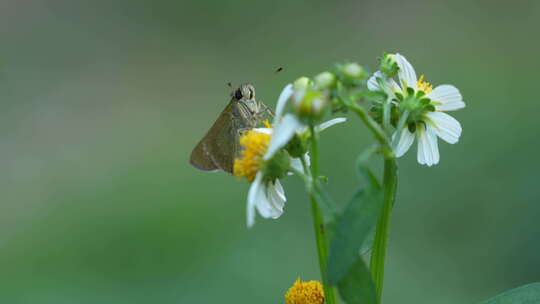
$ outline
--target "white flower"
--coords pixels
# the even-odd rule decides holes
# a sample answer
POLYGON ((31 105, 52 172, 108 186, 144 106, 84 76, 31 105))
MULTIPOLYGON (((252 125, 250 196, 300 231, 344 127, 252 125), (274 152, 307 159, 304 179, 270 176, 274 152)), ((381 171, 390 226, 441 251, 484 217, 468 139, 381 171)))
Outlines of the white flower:
MULTIPOLYGON (((264 168, 265 164, 263 157, 267 150, 273 130, 269 128, 257 128, 244 133, 240 139, 240 145, 244 148, 240 158, 235 159, 233 174, 238 177, 244 177, 251 183, 248 195, 247 204, 247 226, 252 227, 255 221, 255 211, 256 209, 263 218, 277 218, 282 214, 286 199, 283 188, 278 178, 266 176, 262 169, 264 168)), ((281 157, 289 157, 285 155, 281 157)))
MULTIPOLYGON (((394 150, 397 157, 404 155, 409 149, 416 138, 418 142, 417 160, 421 164, 431 166, 437 164, 440 158, 438 148, 437 137, 451 144, 458 142, 462 129, 458 121, 444 112, 458 110, 466 106, 458 89, 451 85, 440 85, 433 89, 429 83, 424 81, 423 75, 418 79, 414 69, 404 56, 396 53, 395 58, 398 68, 398 83, 392 79, 387 79, 383 88, 376 78, 384 78, 380 71, 375 73, 368 81, 368 90, 381 90, 390 95, 394 101, 402 102, 408 98, 411 111, 408 121, 395 145, 394 150), (421 104, 420 99, 429 99, 429 103, 421 104), (415 92, 411 95, 406 88, 411 88, 415 92)), ((394 134, 393 139, 400 133, 398 129, 394 134)))
MULTIPOLYGON (((298 119, 292 114, 283 114, 287 102, 291 97, 294 92, 292 85, 288 84, 281 93, 276 107, 275 116, 273 123, 273 128, 257 128, 250 131, 251 133, 245 135, 255 138, 249 142, 244 142, 245 149, 244 158, 255 159, 261 159, 262 156, 262 161, 269 161, 279 150, 283 148, 296 133, 307 132, 307 127, 298 119), (264 155, 256 155, 265 149, 264 155), (260 137, 266 135, 266 140, 260 137), (265 146, 261 150, 261 144, 265 146)), ((247 202, 247 226, 251 227, 255 224, 256 210, 264 218, 278 219, 284 211, 284 207, 286 200, 284 190, 279 180, 270 181, 266 180, 262 171, 253 171, 259 168, 241 168, 243 164, 239 160, 238 165, 240 172, 237 176, 244 176, 251 181, 247 202)), ((316 131, 319 132, 335 124, 345 122, 346 118, 336 118, 321 124, 316 127, 316 131)), ((296 170, 302 171, 303 167, 300 158, 290 158, 290 166, 296 170)), ((305 154, 305 158, 309 166, 309 157, 305 154)), ((237 165, 235 161, 235 172, 237 165)))
MULTIPOLYGON (((255 128, 243 134, 240 139, 240 144, 243 148, 240 158, 235 159, 233 172, 236 177, 244 177, 251 183, 247 201, 247 226, 252 227, 255 221, 255 210, 258 210, 262 217, 267 218, 278 218, 283 212, 284 204, 286 200, 283 188, 280 183, 279 179, 275 177, 266 176, 262 169, 264 168, 265 164, 263 157, 267 150, 272 133, 272 129, 266 128, 255 128)), ((285 155, 281 157, 289 157, 285 155)))

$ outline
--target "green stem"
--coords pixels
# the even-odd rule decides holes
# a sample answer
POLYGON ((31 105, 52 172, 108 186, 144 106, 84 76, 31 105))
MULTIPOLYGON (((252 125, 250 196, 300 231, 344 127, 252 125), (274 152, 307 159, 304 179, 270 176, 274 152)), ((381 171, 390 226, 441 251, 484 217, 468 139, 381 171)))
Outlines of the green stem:
POLYGON ((360 118, 366 125, 374 135, 378 142, 383 146, 389 146, 389 140, 387 135, 378 123, 370 116, 368 114, 364 108, 353 102, 350 104, 349 108, 359 116, 360 118))
MULTIPOLYGON (((349 108, 356 113, 374 135, 381 146, 384 156, 383 196, 383 209, 379 220, 377 224, 370 263, 370 268, 376 288, 378 303, 381 303, 384 280, 384 270, 386 253, 388 241, 389 227, 391 212, 395 199, 395 195, 397 184, 397 162, 391 146, 391 143, 387 134, 376 121, 373 120, 363 108, 354 102, 350 102, 349 108)), ((402 129, 407 118, 405 117, 398 123, 402 129)))
MULTIPOLYGON (((383 106, 383 128, 385 132, 389 135, 391 134, 391 129, 390 125, 391 115, 392 98, 389 94, 383 106)), ((381 87, 387 87, 387 81, 386 77, 383 77, 381 81, 382 82, 381 87)))
POLYGON ((319 176, 319 168, 318 147, 318 135, 313 125, 310 125, 309 130, 310 128, 311 140, 311 169, 312 177, 316 180, 319 176))
POLYGON ((390 134, 390 116, 391 104, 389 100, 388 100, 384 103, 383 108, 383 128, 387 134, 390 134))
MULTIPOLYGON (((324 291, 326 302, 328 304, 338 304, 335 290, 327 283, 326 264, 328 257, 328 242, 323 219, 315 193, 317 180, 319 176, 318 156, 318 136, 312 124, 310 125, 311 139, 311 177, 310 198, 312 210, 314 230, 315 231, 317 251, 318 255, 320 270, 324 291)), ((302 162, 306 171, 306 174, 308 174, 307 162, 304 159, 302 162)))
POLYGON ((390 217, 394 201, 397 184, 397 164, 395 158, 385 158, 384 165, 383 190, 383 210, 380 218, 377 224, 376 233, 374 241, 370 264, 371 273, 376 287, 378 301, 381 302, 382 293, 384 281, 384 275, 385 259, 387 247, 389 230, 390 217))

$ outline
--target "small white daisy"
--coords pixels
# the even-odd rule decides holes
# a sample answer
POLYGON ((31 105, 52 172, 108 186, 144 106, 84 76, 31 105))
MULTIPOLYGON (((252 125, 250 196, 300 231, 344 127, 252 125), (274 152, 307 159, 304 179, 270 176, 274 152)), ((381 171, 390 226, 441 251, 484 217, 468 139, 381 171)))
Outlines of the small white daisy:
MULTIPOLYGON (((297 133, 307 132, 307 127, 293 114, 282 115, 287 102, 294 92, 291 85, 287 85, 280 95, 276 109, 273 128, 255 128, 242 135, 239 142, 243 148, 240 158, 236 159, 234 165, 234 175, 238 177, 244 177, 251 183, 247 201, 247 226, 252 227, 255 222, 256 209, 263 218, 276 219, 282 215, 286 199, 283 187, 278 179, 269 180, 261 170, 266 162, 271 160, 277 152, 287 145, 293 136, 297 133)), ((319 132, 335 124, 345 122, 346 118, 336 118, 316 126, 316 131, 319 132)), ((302 172, 303 168, 300 159, 290 157, 290 167, 302 172)), ((309 157, 305 154, 305 158, 309 166, 309 157)))
POLYGON ((249 131, 242 135, 240 139, 240 143, 243 148, 240 158, 235 159, 233 172, 235 176, 246 178, 251 184, 248 194, 247 205, 247 226, 252 227, 255 221, 255 211, 256 209, 263 218, 271 218, 276 219, 282 214, 286 199, 284 191, 278 178, 270 179, 264 175, 263 169, 265 164, 263 157, 267 152, 272 132, 270 128, 257 128, 249 131))
MULTIPOLYGON (((398 82, 388 78, 383 88, 377 79, 384 77, 380 71, 376 72, 368 81, 368 90, 381 90, 390 95, 395 102, 403 109, 408 111, 409 115, 406 125, 401 131, 401 135, 394 148, 397 158, 403 155, 409 150, 416 137, 418 143, 417 161, 421 164, 431 166, 437 164, 440 158, 438 148, 437 137, 451 144, 458 142, 462 129, 458 121, 444 112, 458 110, 465 107, 462 96, 457 88, 451 85, 440 85, 433 89, 429 83, 424 81, 423 74, 418 80, 415 70, 405 57, 397 53, 394 57, 398 67, 398 82)), ((394 137, 399 133, 399 129, 394 133, 394 137)))

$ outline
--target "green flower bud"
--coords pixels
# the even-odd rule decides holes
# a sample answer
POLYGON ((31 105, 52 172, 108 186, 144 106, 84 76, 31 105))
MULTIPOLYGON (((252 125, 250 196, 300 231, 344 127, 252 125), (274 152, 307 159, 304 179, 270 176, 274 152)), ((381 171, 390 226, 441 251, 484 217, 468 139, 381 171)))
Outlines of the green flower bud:
POLYGON ((294 104, 297 111, 299 117, 304 118, 315 120, 321 118, 329 103, 327 96, 320 91, 316 90, 304 90, 296 92, 294 99, 294 104))
POLYGON ((293 86, 294 90, 307 89, 310 83, 310 79, 307 77, 299 77, 293 84, 293 86))
POLYGON ((335 84, 336 79, 335 75, 329 72, 323 72, 314 77, 314 81, 317 88, 322 89, 327 89, 332 88, 335 84))
POLYGON ((343 66, 342 69, 344 76, 350 79, 361 79, 365 78, 366 74, 363 68, 357 63, 348 63, 343 66))
POLYGON ((399 69, 395 58, 395 54, 386 54, 386 52, 380 60, 380 65, 379 69, 385 76, 389 78, 393 77, 397 74, 398 70, 399 69))

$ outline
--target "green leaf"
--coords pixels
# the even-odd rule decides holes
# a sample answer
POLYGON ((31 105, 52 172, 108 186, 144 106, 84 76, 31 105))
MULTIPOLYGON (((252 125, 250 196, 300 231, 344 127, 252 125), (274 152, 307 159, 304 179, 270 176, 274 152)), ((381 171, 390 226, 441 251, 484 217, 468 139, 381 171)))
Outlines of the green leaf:
POLYGON ((337 213, 336 208, 336 204, 332 198, 327 194, 327 192, 322 189, 322 185, 320 183, 316 183, 314 189, 314 193, 317 199, 317 201, 323 215, 323 220, 325 224, 334 221, 337 213))
POLYGON ((363 255, 367 253, 372 249, 376 231, 375 227, 373 227, 366 238, 365 239, 360 248, 359 253, 361 255, 363 255))
POLYGON ((370 273, 362 258, 359 255, 356 262, 350 267, 349 271, 338 284, 338 289, 342 298, 346 301, 347 304, 373 304, 377 303, 376 289, 370 273))
POLYGON ((540 283, 536 282, 538 283, 533 283, 509 290, 486 301, 482 302, 482 304, 531 304, 540 303, 540 283))
POLYGON ((382 206, 382 197, 380 191, 373 192, 368 190, 358 192, 348 205, 342 216, 338 219, 331 244, 330 255, 327 266, 329 284, 336 285, 358 259, 360 250, 365 240, 369 235, 377 220, 381 212, 382 206))
POLYGON ((335 230, 331 240, 330 253, 327 265, 328 283, 335 286, 349 271, 349 269, 357 260, 361 251, 368 247, 370 243, 368 239, 373 230, 382 210, 382 193, 380 185, 376 177, 367 166, 366 163, 370 156, 378 152, 378 147, 374 146, 368 149, 358 157, 357 164, 360 175, 364 177, 367 183, 365 189, 358 191, 349 203, 341 215, 336 220, 335 230))

